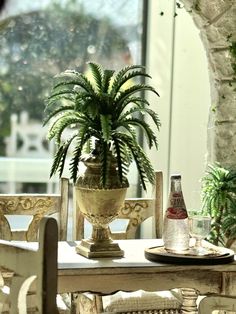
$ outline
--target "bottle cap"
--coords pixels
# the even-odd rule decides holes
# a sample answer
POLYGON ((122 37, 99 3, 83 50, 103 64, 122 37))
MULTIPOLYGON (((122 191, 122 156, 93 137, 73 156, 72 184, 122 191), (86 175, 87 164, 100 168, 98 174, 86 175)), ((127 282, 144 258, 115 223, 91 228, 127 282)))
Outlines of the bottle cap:
POLYGON ((171 179, 181 179, 181 175, 179 174, 172 174, 171 177, 171 179))

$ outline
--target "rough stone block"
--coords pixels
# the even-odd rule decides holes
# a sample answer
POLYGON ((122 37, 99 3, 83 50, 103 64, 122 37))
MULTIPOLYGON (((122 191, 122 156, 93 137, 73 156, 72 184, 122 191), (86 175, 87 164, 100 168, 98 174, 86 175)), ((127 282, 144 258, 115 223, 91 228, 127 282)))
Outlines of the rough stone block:
POLYGON ((232 66, 232 60, 231 55, 229 51, 229 48, 225 48, 224 50, 217 50, 213 52, 212 51, 210 62, 211 62, 214 69, 217 74, 217 76, 216 76, 218 79, 231 78, 233 77, 234 73, 232 66))
POLYGON ((221 84, 218 88, 219 93, 218 96, 218 103, 213 113, 211 110, 210 114, 212 118, 211 121, 219 122, 223 122, 223 121, 227 122, 231 122, 235 121, 236 123, 236 105, 235 107, 236 101, 236 94, 235 90, 236 86, 236 83, 226 82, 223 83, 225 84, 221 84))
POLYGON ((214 155, 215 153, 214 159, 222 164, 222 165, 227 166, 231 166, 235 164, 236 156, 236 122, 231 122, 233 123, 224 123, 220 124, 215 127, 214 146, 214 155))
POLYGON ((232 35, 231 39, 236 40, 236 33, 235 29, 236 21, 236 3, 235 5, 231 7, 231 9, 226 12, 217 20, 212 24, 206 27, 206 34, 209 41, 210 46, 224 46, 229 45, 228 36, 232 35))
POLYGON ((230 8, 234 2, 234 0, 216 0, 218 1, 212 0, 198 0, 200 1, 195 1, 195 9, 201 12, 202 15, 210 21, 214 20, 215 19, 230 8))

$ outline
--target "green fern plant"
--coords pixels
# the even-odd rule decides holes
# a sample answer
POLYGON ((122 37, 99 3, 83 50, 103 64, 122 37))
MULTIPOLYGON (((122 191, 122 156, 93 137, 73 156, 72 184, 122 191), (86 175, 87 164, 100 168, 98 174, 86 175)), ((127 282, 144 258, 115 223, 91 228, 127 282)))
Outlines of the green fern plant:
POLYGON ((230 248, 236 239, 236 170, 232 168, 227 168, 223 167, 218 163, 212 164, 214 165, 209 165, 205 175, 202 179, 202 192, 203 208, 207 213, 211 215, 212 221, 211 227, 210 240, 213 244, 218 245, 220 244, 230 248))
POLYGON ((63 72, 55 77, 55 82, 51 93, 46 102, 44 125, 51 122, 48 132, 48 140, 56 139, 57 149, 51 169, 50 177, 58 171, 60 176, 62 176, 69 147, 73 145, 73 154, 70 163, 70 168, 71 178, 76 182, 78 171, 78 167, 85 147, 90 146, 92 138, 96 140, 97 146, 95 150, 101 163, 101 184, 103 188, 108 188, 108 171, 112 158, 115 158, 117 166, 120 184, 122 187, 127 182, 126 177, 131 160, 134 160, 136 164, 143 188, 146 189, 146 182, 154 183, 154 170, 146 154, 138 142, 138 134, 137 129, 141 129, 144 133, 150 149, 154 145, 158 150, 158 142, 155 134, 148 123, 144 119, 145 114, 151 117, 158 131, 160 127, 159 115, 149 108, 149 102, 143 97, 141 92, 145 91, 149 91, 159 95, 151 85, 132 82, 139 77, 150 78, 142 66, 138 65, 127 66, 116 72, 109 69, 104 69, 98 64, 90 62, 88 64, 91 74, 91 76, 71 70, 63 72), (72 127, 74 131, 72 136, 64 142, 62 140, 62 135, 65 130, 72 127))

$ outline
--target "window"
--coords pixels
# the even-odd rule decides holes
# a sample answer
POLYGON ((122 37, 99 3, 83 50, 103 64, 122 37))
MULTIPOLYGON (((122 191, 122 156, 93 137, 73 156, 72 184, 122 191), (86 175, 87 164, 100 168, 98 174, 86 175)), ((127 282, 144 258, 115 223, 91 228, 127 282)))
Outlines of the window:
MULTIPOLYGON (((44 107, 44 100, 50 92, 53 76, 67 69, 76 69, 80 71, 86 71, 86 61, 92 61, 99 62, 105 66, 117 69, 126 64, 141 63, 143 24, 143 1, 139 0, 126 1, 106 0, 51 0, 20 1, 8 0, 1 16, 0 35, 0 152, 1 192, 33 191, 37 192, 43 190, 46 182, 48 182, 53 148, 46 140, 46 128, 42 128, 42 122, 44 107)), ((53 183, 58 181, 57 177, 47 183, 47 191, 51 192, 53 188, 53 183)), ((133 174, 131 180, 135 180, 133 174)))

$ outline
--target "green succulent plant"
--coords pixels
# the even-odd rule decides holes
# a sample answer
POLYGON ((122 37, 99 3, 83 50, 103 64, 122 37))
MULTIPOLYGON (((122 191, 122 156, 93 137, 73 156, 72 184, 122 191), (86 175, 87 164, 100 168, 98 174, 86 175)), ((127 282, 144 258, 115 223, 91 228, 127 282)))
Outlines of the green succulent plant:
POLYGON ((52 92, 46 101, 44 125, 51 122, 48 132, 48 140, 56 139, 57 148, 51 170, 50 176, 54 175, 58 170, 60 176, 62 176, 69 147, 73 145, 73 151, 70 163, 70 169, 71 177, 76 183, 79 163, 86 147, 91 145, 92 138, 96 140, 101 164, 101 183, 103 188, 106 188, 108 183, 108 172, 112 157, 116 161, 119 180, 121 185, 127 182, 126 178, 131 161, 134 160, 136 164, 143 188, 146 189, 146 182, 154 183, 154 170, 151 163, 146 154, 138 142, 138 134, 137 129, 141 129, 144 133, 150 149, 154 145, 158 150, 158 143, 157 138, 150 126, 144 119, 145 115, 150 116, 154 122, 155 128, 159 131, 160 123, 158 114, 149 108, 149 103, 143 96, 141 92, 146 91, 150 91, 159 96, 155 89, 150 85, 134 82, 135 78, 150 78, 143 66, 137 65, 126 66, 117 72, 109 69, 103 69, 102 66, 96 63, 88 62, 89 71, 90 75, 77 72, 73 70, 68 70, 56 76, 52 92), (62 133, 69 128, 73 128, 74 132, 72 136, 65 141, 62 141, 62 133))
POLYGON ((211 227, 210 240, 213 244, 218 245, 223 245, 230 248, 236 239, 236 170, 233 168, 227 168, 222 166, 218 163, 214 164, 210 165, 209 164, 205 174, 202 179, 202 190, 203 210, 211 216, 212 220, 211 227))

